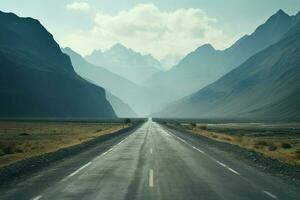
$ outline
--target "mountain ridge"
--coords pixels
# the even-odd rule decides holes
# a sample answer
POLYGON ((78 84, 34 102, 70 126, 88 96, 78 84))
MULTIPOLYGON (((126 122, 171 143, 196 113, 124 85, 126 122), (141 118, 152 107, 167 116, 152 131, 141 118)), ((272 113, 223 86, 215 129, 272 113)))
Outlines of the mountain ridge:
POLYGON ((55 41, 52 35, 43 27, 39 21, 31 18, 20 18, 16 14, 0 12, 0 65, 1 69, 0 80, 0 118, 60 118, 71 119, 112 118, 116 117, 115 113, 110 104, 106 99, 105 92, 102 88, 89 83, 77 75, 74 70, 69 57, 61 52, 59 46, 55 41))
POLYGON ((68 54, 72 59, 73 64, 76 70, 76 72, 85 78, 99 85, 100 85, 127 104, 132 108, 133 112, 136 112, 138 115, 143 116, 150 114, 153 109, 152 105, 153 99, 151 98, 157 94, 150 90, 132 82, 131 81, 112 72, 101 66, 94 65, 86 61, 82 56, 71 49, 68 48, 63 51, 68 54))
POLYGON ((142 54, 124 46, 118 42, 109 49, 105 51, 97 50, 93 51, 90 55, 85 56, 85 59, 89 62, 95 65, 101 66, 108 70, 125 78, 137 84, 139 84, 150 76, 159 71, 163 70, 163 68, 159 61, 154 58, 150 55, 142 55, 142 54))
POLYGON ((278 42, 251 57, 244 63, 215 82, 193 94, 172 104, 156 115, 167 117, 173 116, 189 118, 219 118, 252 119, 287 120, 300 119, 300 108, 298 103, 300 100, 300 84, 299 80, 300 72, 300 21, 295 26, 290 29, 288 33, 278 42))
POLYGON ((255 29, 255 31, 249 35, 245 35, 238 40, 230 47, 221 51, 222 50, 216 50, 208 45, 200 46, 194 51, 190 53, 175 66, 170 70, 166 72, 160 72, 152 76, 147 81, 143 82, 145 86, 151 88, 159 88, 166 93, 166 101, 173 101, 175 100, 191 94, 212 83, 244 62, 250 57, 255 54, 280 40, 284 35, 297 21, 296 16, 289 16, 281 10, 273 15, 261 25, 255 29))
POLYGON ((134 85, 134 83, 130 83, 128 80, 124 79, 113 73, 99 66, 94 66, 86 62, 82 56, 68 47, 62 49, 62 51, 70 57, 76 73, 94 84, 102 86, 106 91, 106 96, 108 100, 112 105, 118 117, 137 117, 137 114, 133 111, 131 107, 116 95, 116 90, 112 88, 111 84, 115 84, 110 81, 105 80, 110 79, 115 82, 119 82, 119 84, 123 86, 127 84, 127 89, 134 86, 128 86, 130 84, 134 85), (95 76, 91 76, 92 73, 95 76), (94 77, 98 77, 97 79, 94 77))

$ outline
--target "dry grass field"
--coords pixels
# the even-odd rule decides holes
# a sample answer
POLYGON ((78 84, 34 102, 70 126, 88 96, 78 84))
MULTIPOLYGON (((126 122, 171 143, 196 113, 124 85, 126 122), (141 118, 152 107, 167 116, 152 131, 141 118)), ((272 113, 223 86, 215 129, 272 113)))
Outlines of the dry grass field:
POLYGON ((123 128, 123 124, 111 123, 90 123, 68 122, 0 122, 0 167, 7 165, 22 159, 58 150, 58 149, 78 144, 90 140, 99 136, 115 132, 123 128))
POLYGON ((287 163, 293 165, 300 165, 300 128, 299 124, 273 124, 227 124, 208 124, 184 123, 180 125, 194 133, 219 141, 228 143, 252 150, 253 150, 271 158, 280 160, 282 162, 287 163))

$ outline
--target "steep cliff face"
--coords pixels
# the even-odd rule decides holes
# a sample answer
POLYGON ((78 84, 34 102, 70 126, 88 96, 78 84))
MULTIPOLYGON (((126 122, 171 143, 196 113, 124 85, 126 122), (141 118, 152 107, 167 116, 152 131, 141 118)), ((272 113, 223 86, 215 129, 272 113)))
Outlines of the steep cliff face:
POLYGON ((87 62, 83 57, 74 51, 70 48, 65 48, 61 50, 70 56, 73 66, 76 72, 82 77, 102 87, 106 90, 106 97, 113 107, 118 117, 137 117, 137 115, 126 102, 120 98, 125 98, 124 94, 129 94, 131 90, 138 92, 139 88, 138 86, 131 82, 99 66, 96 66, 87 62))
POLYGON ((79 77, 75 72, 68 56, 62 53, 58 45, 54 40, 51 34, 36 20, 29 18, 21 18, 13 14, 0 12, 0 111, 0 117, 3 118, 103 118, 114 118, 116 116, 110 104, 106 99, 104 89, 96 86, 79 77))

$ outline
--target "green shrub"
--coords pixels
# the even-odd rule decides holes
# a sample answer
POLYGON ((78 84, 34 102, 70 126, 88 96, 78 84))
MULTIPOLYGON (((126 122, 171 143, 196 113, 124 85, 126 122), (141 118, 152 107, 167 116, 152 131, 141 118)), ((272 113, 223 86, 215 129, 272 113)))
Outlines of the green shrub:
POLYGON ((255 143, 257 144, 255 145, 262 146, 268 146, 268 143, 265 141, 259 141, 255 143))
POLYGON ((1 148, 0 150, 0 156, 4 156, 5 154, 3 150, 1 148))
POLYGON ((6 154, 11 154, 15 153, 14 148, 11 146, 7 146, 3 148, 2 151, 6 154))
POLYGON ((29 136, 31 134, 27 133, 23 132, 25 133, 19 133, 20 136, 29 136))
POLYGON ((23 150, 21 149, 16 149, 16 153, 23 153, 23 150))
POLYGON ((297 149, 295 152, 296 158, 299 159, 300 159, 300 149, 297 149))
POLYGON ((207 126, 203 125, 202 125, 198 127, 200 128, 199 129, 203 130, 207 130, 207 126))
POLYGON ((193 122, 189 124, 191 125, 189 126, 196 127, 197 125, 197 124, 193 122))
POLYGON ((283 143, 282 142, 281 147, 285 149, 290 149, 292 147, 291 144, 287 143, 283 143))
POLYGON ((125 118, 124 121, 125 124, 130 124, 131 123, 131 119, 129 118, 125 118))
POLYGON ((269 151, 273 151, 277 150, 277 147, 275 145, 271 144, 268 148, 269 151))

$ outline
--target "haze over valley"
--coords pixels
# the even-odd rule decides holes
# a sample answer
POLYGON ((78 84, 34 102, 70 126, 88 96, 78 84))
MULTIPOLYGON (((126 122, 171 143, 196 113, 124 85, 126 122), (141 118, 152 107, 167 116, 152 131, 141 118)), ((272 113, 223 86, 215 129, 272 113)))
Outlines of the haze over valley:
POLYGON ((72 199, 101 200, 200 200, 297 200, 300 196, 300 0, 213 0, 163 0, 117 0, 113 1, 95 0, 28 0, 24 1, 10 0, 0 0, 0 200, 68 200, 72 199))
MULTIPOLYGON (((300 87, 296 83, 293 89, 288 85, 283 88, 283 84, 297 81, 296 71, 288 75, 283 70, 292 70, 286 64, 290 67, 295 66, 294 70, 298 70, 298 52, 291 52, 291 57, 295 59, 292 64, 287 61, 281 61, 281 56, 289 54, 282 49, 292 49, 291 45, 280 45, 294 34, 296 38, 300 14, 289 15, 280 9, 255 29, 252 33, 244 35, 229 47, 223 50, 218 50, 211 44, 204 44, 182 58, 175 66, 167 70, 159 61, 149 54, 145 55, 129 48, 120 43, 116 43, 109 50, 95 50, 90 54, 84 57, 68 47, 61 50, 44 27, 34 19, 20 18, 10 13, 1 13, 2 23, 2 54, 4 63, 12 63, 16 66, 20 65, 21 58, 27 61, 28 68, 21 68, 43 74, 52 72, 51 76, 57 73, 59 77, 65 76, 91 86, 106 89, 106 94, 101 94, 115 111, 111 111, 121 117, 144 117, 152 115, 158 117, 181 118, 185 117, 194 118, 253 118, 284 117, 299 118, 296 95, 300 87), (269 67, 268 76, 274 73, 278 78, 266 76, 252 70, 259 67, 264 68, 269 67), (247 101, 242 105, 243 100, 236 97, 237 93, 252 88, 248 93, 242 92, 247 101), (281 105, 280 114, 278 109, 271 111, 277 101, 285 101, 287 105, 281 105), (23 30, 34 27, 37 31, 22 35, 23 30), (276 84, 281 76, 285 76, 280 87, 271 82, 276 79, 276 84), (272 93, 272 100, 268 100, 262 95, 268 92, 272 93), (261 61, 261 54, 268 55, 271 60, 261 61), (27 43, 32 38, 37 38, 35 43, 27 43), (276 65, 281 66, 281 71, 276 71, 276 65), (11 27, 12 22, 21 25, 11 27), (216 87, 220 84, 214 91, 208 88, 216 87), (267 84, 271 84, 272 88, 267 88, 267 84), (249 94, 253 99, 246 98, 249 94), (248 75, 255 73, 252 78, 248 75), (227 98, 222 100, 220 95, 227 98), (239 80, 241 85, 236 85, 239 80), (288 115, 293 110, 294 114, 288 115), (287 113, 281 117, 281 113, 287 113), (219 108, 218 112, 213 110, 219 108), (51 55, 51 59, 46 58, 51 55), (256 84, 259 88, 255 89, 256 84)), ((27 94, 2 92, 1 105, 5 111, 1 113, 3 117, 43 116, 56 117, 64 117, 54 111, 41 110, 38 106, 43 106, 44 102, 40 102, 43 95, 54 96, 70 103, 67 108, 70 113, 76 98, 72 101, 65 99, 64 95, 71 97, 69 93, 73 90, 79 91, 75 86, 68 89, 68 93, 63 92, 63 88, 59 88, 63 94, 58 96, 51 94, 50 85, 45 85, 43 89, 40 86, 45 83, 32 84, 32 86, 39 86, 40 89, 34 89, 29 82, 19 84, 11 82, 12 91, 22 90, 17 87, 29 87, 26 89, 40 98, 36 99, 24 99, 27 94), (37 106, 31 111, 22 111, 15 106, 21 106, 19 101, 28 102, 27 109, 31 110, 29 105, 37 106), (47 90, 47 94, 43 94, 43 90, 47 90), (11 102, 10 98, 18 98, 11 102), (25 95, 21 99, 18 95, 25 95)), ((5 83, 1 85, 7 87, 9 81, 7 76, 1 78, 5 83)), ((29 73, 27 79, 33 82, 33 73, 29 73)), ((292 40, 293 45, 297 48, 297 43, 292 40)), ((64 114, 72 119, 72 114, 64 114)), ((14 76, 19 73, 16 67, 14 76)), ((73 94, 74 95, 84 97, 78 93, 73 94)), ((82 115, 73 114, 75 118, 82 115)), ((11 67, 4 70, 13 70, 11 67)), ((49 80, 47 84, 54 82, 49 80)), ((51 88, 56 90, 53 84, 51 88)), ((91 118, 98 116, 93 114, 91 118)), ((83 113, 82 116, 89 117, 83 113)), ((100 100, 97 102, 103 105, 100 100)), ((67 81, 64 77, 62 81, 67 81)), ((59 86, 59 81, 55 81, 59 86)))

